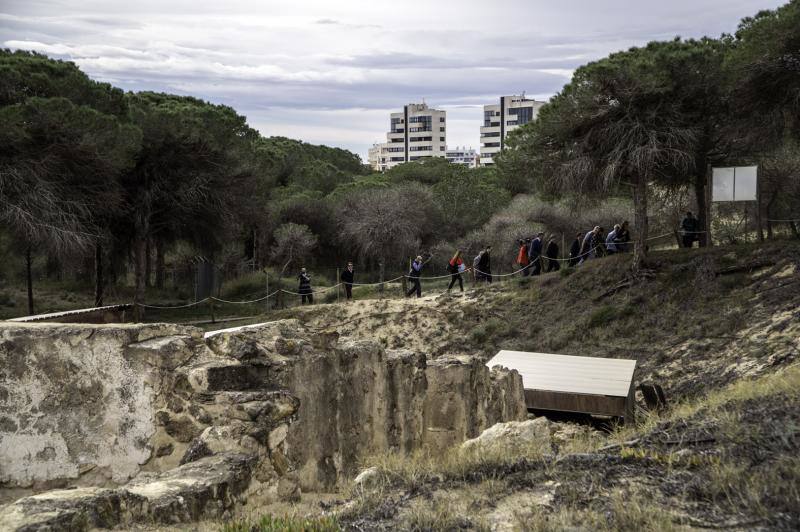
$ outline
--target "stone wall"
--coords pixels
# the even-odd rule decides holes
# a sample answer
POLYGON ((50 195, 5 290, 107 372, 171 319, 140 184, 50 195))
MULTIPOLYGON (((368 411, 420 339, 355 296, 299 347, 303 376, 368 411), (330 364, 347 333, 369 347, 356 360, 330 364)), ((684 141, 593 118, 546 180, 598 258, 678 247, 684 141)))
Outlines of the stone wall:
POLYGON ((107 325, 0 323, 0 486, 37 489, 65 486, 107 486, 123 484, 141 472, 164 472, 209 451, 187 454, 196 439, 213 428, 234 428, 239 439, 252 433, 251 451, 258 452, 261 437, 291 419, 300 403, 287 392, 268 388, 257 367, 244 364, 234 358, 214 353, 205 344, 200 329, 170 325, 107 325), (258 414, 269 408, 279 412, 268 419, 258 414))
POLYGON ((303 490, 328 489, 344 478, 357 473, 359 461, 369 455, 390 451, 409 452, 424 447, 436 452, 477 435, 496 422, 526 419, 526 412, 521 378, 518 373, 505 370, 490 370, 477 359, 450 359, 427 361, 424 354, 407 351, 387 351, 377 341, 339 341, 336 333, 310 334, 295 321, 288 320, 219 334, 209 338, 209 344, 216 353, 235 353, 266 366, 265 374, 272 387, 290 389, 300 400, 298 419, 288 429, 287 450, 290 461, 296 465, 303 490))
POLYGON ((475 359, 427 361, 424 353, 385 350, 380 343, 368 340, 339 342, 338 334, 307 330, 295 319, 203 335, 196 328, 171 325, 105 325, 0 323, 0 486, 6 494, 66 487, 22 499, 0 511, 0 524, 16 530, 38 522, 59 529, 59 523, 78 522, 77 528, 152 520, 163 522, 190 520, 203 516, 224 516, 237 504, 254 497, 261 502, 294 499, 303 490, 329 489, 357 471, 361 459, 378 452, 411 452, 424 446, 437 451, 476 435, 496 422, 524 419, 526 414, 520 376, 514 372, 490 370, 475 359), (212 500, 222 492, 225 501, 212 500))

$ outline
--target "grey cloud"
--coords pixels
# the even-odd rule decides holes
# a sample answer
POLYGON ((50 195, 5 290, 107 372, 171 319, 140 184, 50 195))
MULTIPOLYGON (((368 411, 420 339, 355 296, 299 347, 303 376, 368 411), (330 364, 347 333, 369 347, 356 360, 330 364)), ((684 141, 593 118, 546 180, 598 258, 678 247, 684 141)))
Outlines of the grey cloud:
POLYGON ((669 3, 635 0, 606 3, 589 0, 560 0, 557 4, 514 0, 500 10, 475 1, 426 3, 421 0, 407 0, 402 10, 388 11, 378 3, 362 4, 316 0, 299 0, 296 5, 202 0, 166 2, 155 0, 85 0, 81 2, 34 0, 3 0, 0 10, 0 44, 17 48, 33 48, 58 58, 72 60, 93 77, 132 90, 152 90, 188 94, 233 107, 247 116, 253 116, 265 132, 271 131, 271 122, 282 134, 294 131, 305 140, 330 142, 360 150, 384 130, 388 111, 425 98, 429 103, 446 108, 459 118, 448 125, 448 141, 478 145, 478 125, 469 122, 480 119, 480 106, 496 101, 497 96, 524 91, 546 97, 561 89, 574 69, 613 51, 680 34, 688 38, 734 30, 740 18, 780 4, 782 0, 676 0, 669 3), (299 109, 305 110, 301 124, 291 125, 299 109), (353 140, 363 129, 364 143, 353 140), (422 8, 430 17, 414 15, 422 8))

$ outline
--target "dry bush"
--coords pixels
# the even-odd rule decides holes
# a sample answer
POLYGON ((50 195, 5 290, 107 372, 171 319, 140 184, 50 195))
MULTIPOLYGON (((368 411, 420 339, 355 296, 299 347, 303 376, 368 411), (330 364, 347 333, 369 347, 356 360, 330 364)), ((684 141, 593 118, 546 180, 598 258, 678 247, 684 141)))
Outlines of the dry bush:
POLYGON ((560 248, 563 234, 565 249, 559 250, 562 256, 567 255, 569 246, 578 231, 585 233, 597 225, 603 226, 608 233, 615 224, 632 218, 632 206, 629 200, 612 198, 590 205, 576 206, 563 202, 551 203, 532 195, 519 195, 505 208, 493 216, 482 228, 472 232, 454 244, 450 243, 441 243, 437 249, 440 256, 455 247, 462 250, 465 256, 471 259, 475 255, 486 245, 492 245, 494 264, 510 264, 516 259, 519 239, 533 236, 540 231, 556 236, 556 241, 560 248))

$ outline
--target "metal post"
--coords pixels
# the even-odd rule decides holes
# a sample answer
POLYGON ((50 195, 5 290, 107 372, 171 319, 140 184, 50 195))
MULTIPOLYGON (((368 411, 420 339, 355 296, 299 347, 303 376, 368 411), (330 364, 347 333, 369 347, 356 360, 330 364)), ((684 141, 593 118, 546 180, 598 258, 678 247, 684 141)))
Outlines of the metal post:
POLYGON ((744 202, 744 240, 746 244, 748 241, 748 217, 747 202, 744 202))
POLYGON ((713 171, 711 165, 709 164, 706 169, 707 179, 705 190, 706 200, 706 210, 703 230, 707 233, 705 234, 706 240, 706 246, 710 247, 713 245, 712 240, 711 228, 712 206, 713 196, 712 192, 713 186, 713 171))
POLYGON ((764 241, 761 212, 760 191, 759 181, 758 176, 758 168, 756 171, 756 215, 757 233, 757 237, 760 242, 764 241))

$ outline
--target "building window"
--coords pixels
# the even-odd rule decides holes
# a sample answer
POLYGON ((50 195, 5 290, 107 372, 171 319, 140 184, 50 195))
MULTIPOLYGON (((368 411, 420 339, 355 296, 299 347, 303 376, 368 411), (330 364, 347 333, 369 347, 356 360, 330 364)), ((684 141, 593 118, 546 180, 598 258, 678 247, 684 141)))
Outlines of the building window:
POLYGON ((421 116, 414 116, 409 118, 409 123, 419 122, 423 122, 423 123, 432 121, 432 116, 430 115, 425 115, 421 116))
POLYGON ((404 161, 404 157, 391 157, 390 159, 392 162, 403 161, 404 161))
POLYGON ((484 143, 484 147, 490 148, 493 147, 500 147, 500 143, 496 142, 493 142, 489 143, 484 143))
POLYGON ((518 125, 518 122, 516 121, 508 121, 505 123, 509 126, 513 126, 518 125))
POLYGON ((440 151, 445 151, 445 147, 444 146, 440 146, 440 151))
POLYGON ((432 151, 432 146, 411 146, 408 151, 432 151))
POLYGON ((481 135, 482 138, 487 137, 498 137, 500 136, 500 132, 486 132, 481 135))
POLYGON ((432 131, 432 129, 429 125, 428 127, 413 127, 409 128, 409 132, 428 132, 432 131))
POLYGON ((388 152, 400 152, 404 151, 404 148, 402 147, 390 147, 385 150, 388 152))
POLYGON ((440 117, 439 120, 440 122, 444 123, 445 121, 445 117, 440 117))
POLYGON ((445 132, 445 127, 441 127, 439 128, 440 132, 445 132))
POLYGON ((425 136, 421 137, 410 137, 409 141, 413 142, 417 142, 432 141, 432 137, 430 136, 425 136))
POLYGON ((439 139, 441 142, 445 142, 446 141, 446 137, 439 137, 439 139))
POLYGON ((533 118, 533 107, 522 107, 520 108, 513 108, 508 110, 509 115, 516 115, 517 119, 513 125, 521 125, 530 122, 533 118))
POLYGON ((394 138, 389 140, 393 143, 399 143, 404 142, 404 139, 400 138, 394 138))

